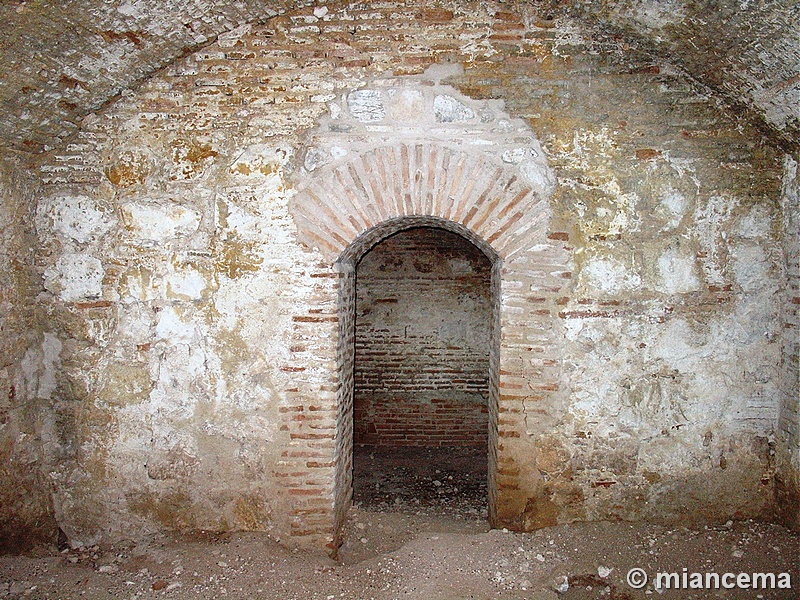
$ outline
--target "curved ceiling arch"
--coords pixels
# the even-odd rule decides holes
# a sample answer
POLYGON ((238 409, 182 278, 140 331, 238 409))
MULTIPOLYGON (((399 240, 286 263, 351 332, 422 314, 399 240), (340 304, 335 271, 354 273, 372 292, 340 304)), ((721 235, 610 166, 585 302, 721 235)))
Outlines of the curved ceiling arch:
POLYGON ((61 2, 29 2, 19 0, 0 4, 0 19, 4 24, 3 38, 0 42, 0 101, 5 110, 0 122, 0 138, 17 150, 36 152, 56 147, 78 129, 83 116, 100 109, 157 72, 185 56, 215 42, 240 26, 262 22, 308 3, 291 1, 265 3, 258 0, 217 1, 211 0, 114 0, 68 0, 61 2))
MULTIPOLYGON (((121 0, 111 3, 101 0, 71 0, 55 3, 17 0, 0 4, 0 16, 4 23, 4 35, 0 45, 0 98, 4 113, 0 120, 0 138, 7 148, 31 154, 59 146, 78 128, 83 117, 99 109, 167 65, 249 23, 257 23, 315 3, 291 1, 265 3, 258 0, 164 0, 121 0)), ((776 143, 794 151, 800 146, 800 31, 795 27, 800 17, 800 6, 794 0, 705 2, 642 0, 618 0, 587 5, 532 1, 512 6, 526 13, 526 21, 536 27, 550 27, 561 18, 574 19, 585 27, 588 35, 636 45, 667 66, 678 68, 721 97, 728 105, 743 108, 776 143)), ((497 3, 497 11, 503 11, 505 3, 497 3)))

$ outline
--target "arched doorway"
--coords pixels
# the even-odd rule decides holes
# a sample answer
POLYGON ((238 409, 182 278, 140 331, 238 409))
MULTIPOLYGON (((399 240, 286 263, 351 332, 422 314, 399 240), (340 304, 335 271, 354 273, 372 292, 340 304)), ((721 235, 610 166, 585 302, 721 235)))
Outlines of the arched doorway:
POLYGON ((499 335, 499 258, 491 247, 461 225, 434 217, 405 217, 385 222, 362 235, 340 256, 339 329, 339 384, 340 396, 337 433, 336 522, 337 544, 355 488, 357 501, 390 504, 422 503, 447 510, 447 504, 462 502, 458 507, 494 520, 497 427, 499 335), (374 479, 384 476, 384 487, 374 479))
MULTIPOLYGON (((303 176, 289 206, 299 242, 313 252, 321 270, 332 264, 336 273, 319 273, 314 288, 338 294, 336 316, 327 316, 333 299, 324 293, 313 314, 298 315, 298 323, 316 324, 313 335, 336 356, 335 373, 316 360, 304 373, 313 386, 304 391, 291 387, 309 410, 334 411, 332 460, 317 461, 329 456, 330 442, 320 430, 308 435, 302 431, 305 422, 287 414, 283 425, 298 446, 284 467, 298 535, 323 530, 327 545, 335 556, 352 499, 356 276, 356 265, 373 246, 396 232, 416 227, 436 227, 459 234, 482 251, 492 263, 492 326, 489 375, 487 483, 488 524, 516 528, 532 494, 518 485, 535 463, 520 464, 515 456, 531 456, 530 424, 553 423, 560 396, 560 304, 571 270, 566 232, 550 232, 550 197, 554 180, 541 148, 525 123, 491 110, 493 117, 484 123, 481 103, 464 97, 448 86, 417 85, 416 80, 398 80, 396 89, 411 89, 432 106, 437 94, 446 93, 475 109, 469 132, 446 124, 433 138, 428 121, 417 120, 399 130, 376 128, 343 111, 335 123, 325 122, 315 131, 312 151, 327 161, 296 172, 303 176), (306 498, 307 468, 333 471, 333 489, 328 488, 329 475, 318 488, 324 499, 306 498), (532 389, 522 381, 523 364, 537 369, 541 378, 532 389), (529 421, 523 402, 535 400, 540 419, 529 421), (500 118, 518 127, 510 138, 508 125, 497 126, 500 118), (323 278, 335 276, 336 287, 323 285, 323 278), (498 417, 499 405, 503 410, 502 424, 498 417)), ((382 86, 376 93, 387 102, 404 96, 382 86)))
POLYGON ((381 241, 363 256, 356 269, 356 309, 354 379, 354 502, 369 508, 407 510, 420 507, 425 510, 473 514, 485 512, 488 426, 489 354, 491 327, 491 262, 477 247, 456 233, 437 228, 422 227, 403 230, 381 241))

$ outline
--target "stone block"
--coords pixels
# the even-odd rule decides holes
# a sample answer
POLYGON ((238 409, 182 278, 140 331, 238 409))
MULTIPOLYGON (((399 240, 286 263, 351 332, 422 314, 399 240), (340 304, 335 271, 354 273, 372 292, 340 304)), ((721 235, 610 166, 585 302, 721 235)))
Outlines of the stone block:
POLYGON ((63 301, 71 302, 88 299, 94 299, 102 297, 103 289, 103 280, 105 273, 101 261, 92 255, 80 253, 63 254, 51 268, 45 271, 44 284, 45 288, 63 301))
POLYGON ((48 198, 42 201, 37 208, 37 227, 43 231, 49 229, 66 239, 82 243, 91 242, 101 237, 116 225, 116 218, 110 211, 102 209, 97 201, 87 196, 62 196, 48 198))
POLYGON ((173 203, 164 204, 152 202, 146 203, 125 203, 120 209, 123 223, 127 231, 137 241, 144 244, 160 242, 191 234, 197 231, 200 223, 200 216, 195 210, 173 203))
POLYGON ((347 103, 350 114, 358 121, 364 123, 375 123, 383 121, 386 115, 383 97, 379 90, 367 89, 351 92, 347 97, 347 103))
POLYGON ((433 106, 434 114, 437 121, 441 123, 464 122, 470 121, 474 119, 475 115, 474 111, 450 95, 437 95, 434 99, 433 106))

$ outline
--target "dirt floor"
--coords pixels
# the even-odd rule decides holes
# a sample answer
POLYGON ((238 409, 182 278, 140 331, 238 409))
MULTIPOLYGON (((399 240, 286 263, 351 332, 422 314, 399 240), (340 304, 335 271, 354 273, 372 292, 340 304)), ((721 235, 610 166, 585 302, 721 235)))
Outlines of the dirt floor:
POLYGON ((365 445, 358 445, 354 448, 353 465, 354 504, 364 508, 381 512, 389 511, 430 516, 439 515, 470 521, 479 520, 485 523, 487 516, 487 460, 485 448, 467 447, 454 447, 436 448, 394 447, 390 448, 365 445))
POLYGON ((493 599, 577 600, 593 598, 620 599, 757 598, 800 599, 800 538, 778 525, 748 521, 727 523, 698 529, 666 528, 640 523, 601 523, 573 524, 522 534, 487 529, 485 514, 485 466, 470 467, 469 454, 443 468, 432 461, 423 470, 412 468, 418 458, 401 452, 393 460, 404 470, 381 471, 382 454, 366 449, 356 461, 356 497, 338 562, 320 553, 289 550, 260 533, 159 537, 105 548, 40 549, 32 556, 0 556, 0 598, 99 599, 113 598, 216 599, 418 599, 422 600, 493 599), (688 580, 692 573, 790 573, 792 589, 670 589, 654 587, 656 572, 676 572, 679 584, 685 568, 688 580), (641 589, 633 589, 626 581, 630 569, 642 568, 650 579, 641 589))

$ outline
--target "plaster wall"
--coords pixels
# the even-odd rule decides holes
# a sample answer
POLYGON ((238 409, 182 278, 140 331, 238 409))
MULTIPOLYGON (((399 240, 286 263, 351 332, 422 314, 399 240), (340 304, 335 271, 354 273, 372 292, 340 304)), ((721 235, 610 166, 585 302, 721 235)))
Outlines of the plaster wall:
POLYGON ((38 543, 56 543, 58 529, 53 514, 50 482, 43 468, 41 434, 48 426, 49 399, 54 388, 59 359, 60 342, 53 337, 38 335, 36 303, 40 283, 33 268, 35 237, 30 224, 38 189, 37 182, 27 173, 25 161, 11 155, 0 155, 0 311, 0 482, 0 552, 15 552, 26 551, 38 543))
POLYGON ((800 526, 800 341, 798 310, 800 306, 800 207, 800 184, 797 155, 787 155, 784 162, 785 170, 782 203, 784 215, 783 231, 786 262, 786 287, 784 299, 784 339, 783 362, 784 372, 782 400, 779 417, 777 451, 777 486, 776 503, 779 516, 788 525, 796 529, 800 526))
POLYGON ((595 41, 574 22, 501 11, 490 5, 453 3, 434 10, 422 4, 386 2, 337 8, 308 8, 236 31, 166 68, 105 110, 85 118, 77 135, 43 164, 36 227, 39 236, 38 273, 44 282, 42 336, 59 359, 49 394, 54 426, 43 433, 57 520, 73 545, 161 529, 264 530, 289 543, 318 544, 332 540, 339 374, 336 252, 356 237, 314 238, 317 222, 340 224, 324 231, 363 233, 397 208, 469 223, 483 232, 506 222, 491 208, 504 194, 498 188, 473 205, 477 215, 450 215, 445 195, 402 201, 409 184, 398 174, 386 205, 358 203, 376 180, 359 165, 411 164, 410 180, 469 182, 459 151, 511 174, 537 201, 510 228, 526 226, 501 252, 496 522, 518 530, 583 519, 638 519, 688 523, 774 515, 775 433, 782 396, 784 253, 781 245, 783 154, 680 74, 619 43, 595 41), (352 172, 312 218, 290 210, 312 182, 352 172), (435 62, 464 65, 462 70, 427 71, 435 62))

